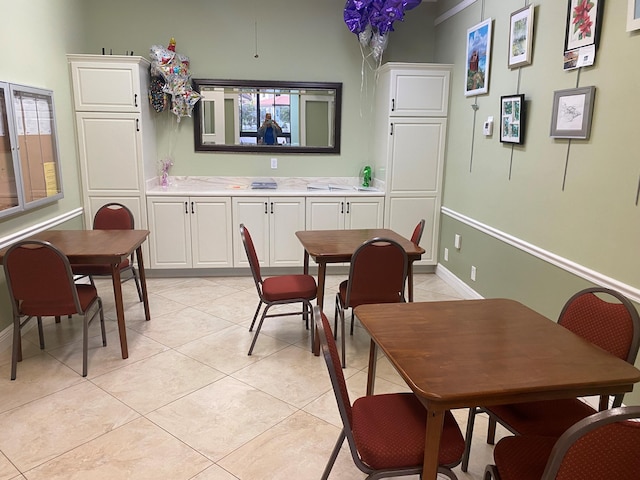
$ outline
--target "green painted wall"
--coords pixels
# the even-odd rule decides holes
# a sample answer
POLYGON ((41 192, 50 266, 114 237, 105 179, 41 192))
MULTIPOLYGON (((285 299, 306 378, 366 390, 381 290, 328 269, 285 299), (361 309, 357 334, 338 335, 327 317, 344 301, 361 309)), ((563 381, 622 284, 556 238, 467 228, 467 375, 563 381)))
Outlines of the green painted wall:
MULTIPOLYGON (((635 288, 640 288, 640 256, 637 249, 640 244, 640 207, 635 204, 640 172, 638 123, 640 63, 632 61, 640 50, 640 34, 625 32, 627 1, 617 0, 605 2, 601 41, 594 66, 568 72, 562 70, 566 14, 566 1, 536 0, 533 63, 518 70, 507 69, 507 50, 510 13, 526 5, 522 0, 480 0, 435 28, 436 61, 456 64, 453 77, 443 205, 475 221, 635 288), (549 137, 553 92, 558 89, 596 85, 596 92, 591 138, 587 140, 555 140, 549 137), (466 30, 488 17, 494 18, 489 93, 476 97, 464 97, 466 30), (524 92, 528 109, 525 146, 501 145, 497 132, 489 138, 482 136, 482 123, 489 116, 499 119, 500 96, 524 92), (475 103, 478 107, 476 115, 472 107, 475 103)), ((566 298, 587 285, 585 281, 443 214, 439 257, 443 265, 484 297, 514 297, 555 320, 566 298), (458 252, 453 246, 455 233, 462 235, 462 248, 458 252), (470 281, 470 265, 477 266, 477 281, 470 281), (443 248, 449 248, 449 261, 443 261, 443 248)), ((437 3, 439 15, 460 2, 452 0, 437 3)), ((640 388, 625 398, 628 404, 640 404, 640 388)))

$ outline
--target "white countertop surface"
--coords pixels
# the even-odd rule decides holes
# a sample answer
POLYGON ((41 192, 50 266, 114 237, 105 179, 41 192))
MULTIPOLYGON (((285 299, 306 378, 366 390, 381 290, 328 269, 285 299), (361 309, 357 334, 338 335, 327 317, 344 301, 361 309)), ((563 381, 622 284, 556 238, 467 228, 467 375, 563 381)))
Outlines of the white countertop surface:
POLYGON ((147 181, 146 194, 154 196, 210 196, 214 195, 225 196, 384 196, 384 191, 381 182, 374 180, 374 187, 367 188, 359 187, 359 178, 355 177, 220 177, 186 176, 184 177, 169 177, 169 181, 167 186, 160 185, 160 178, 155 178, 147 181), (255 181, 272 181, 276 181, 277 189, 252 189, 251 184, 255 181))

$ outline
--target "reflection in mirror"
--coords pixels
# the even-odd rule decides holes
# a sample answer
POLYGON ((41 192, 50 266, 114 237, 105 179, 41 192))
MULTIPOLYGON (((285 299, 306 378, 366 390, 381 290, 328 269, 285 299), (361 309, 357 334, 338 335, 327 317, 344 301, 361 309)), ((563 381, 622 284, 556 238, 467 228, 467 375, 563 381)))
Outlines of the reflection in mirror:
POLYGON ((258 81, 196 79, 193 84, 202 96, 194 110, 195 151, 221 151, 285 153, 340 153, 341 83, 258 81))

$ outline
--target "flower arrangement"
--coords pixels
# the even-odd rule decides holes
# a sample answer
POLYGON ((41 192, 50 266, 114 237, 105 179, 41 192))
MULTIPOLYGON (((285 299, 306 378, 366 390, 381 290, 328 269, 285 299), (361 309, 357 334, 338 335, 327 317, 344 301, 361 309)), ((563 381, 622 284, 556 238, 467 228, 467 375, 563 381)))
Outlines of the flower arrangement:
POLYGON ((170 170, 173 165, 173 161, 169 158, 167 158, 159 161, 159 166, 161 181, 161 186, 166 188, 169 184, 169 174, 170 170))
POLYGON ((590 12, 594 6, 593 2, 589 0, 581 0, 579 4, 574 8, 573 15, 574 34, 578 32, 578 39, 581 40, 592 35, 593 22, 590 17, 590 12))

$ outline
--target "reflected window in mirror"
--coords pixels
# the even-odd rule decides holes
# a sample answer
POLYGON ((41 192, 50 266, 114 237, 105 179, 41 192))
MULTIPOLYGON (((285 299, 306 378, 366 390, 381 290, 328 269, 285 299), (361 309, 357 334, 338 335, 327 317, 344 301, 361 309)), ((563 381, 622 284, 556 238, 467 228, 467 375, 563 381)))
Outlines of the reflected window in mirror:
POLYGON ((255 81, 212 80, 196 79, 193 84, 202 96, 194 111, 195 151, 225 151, 283 153, 340 153, 341 83, 255 81))

